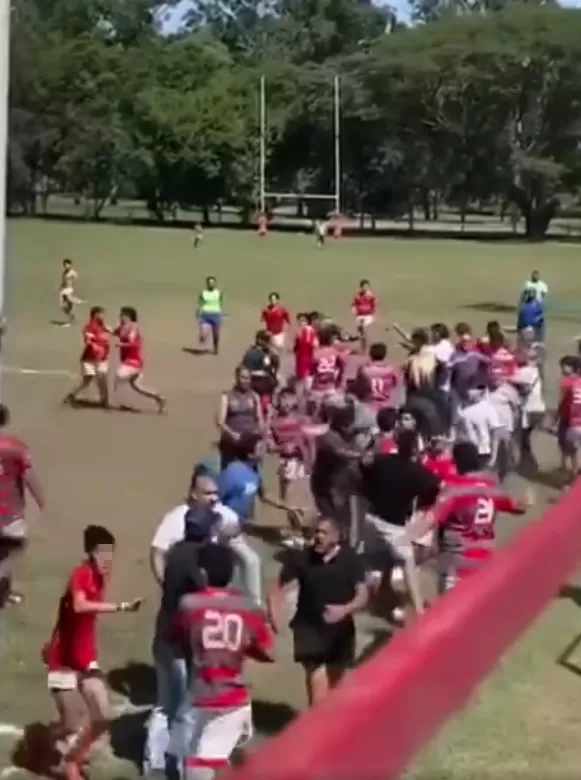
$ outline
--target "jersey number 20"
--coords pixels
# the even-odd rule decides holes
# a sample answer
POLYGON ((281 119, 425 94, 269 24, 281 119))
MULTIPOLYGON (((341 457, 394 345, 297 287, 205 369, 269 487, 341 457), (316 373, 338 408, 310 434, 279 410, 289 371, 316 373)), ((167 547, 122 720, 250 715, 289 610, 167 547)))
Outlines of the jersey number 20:
POLYGON ((204 617, 204 625, 202 631, 202 644, 205 650, 227 650, 233 652, 237 652, 241 648, 243 640, 243 630, 244 626, 242 617, 236 613, 223 613, 212 610, 206 610, 204 617))

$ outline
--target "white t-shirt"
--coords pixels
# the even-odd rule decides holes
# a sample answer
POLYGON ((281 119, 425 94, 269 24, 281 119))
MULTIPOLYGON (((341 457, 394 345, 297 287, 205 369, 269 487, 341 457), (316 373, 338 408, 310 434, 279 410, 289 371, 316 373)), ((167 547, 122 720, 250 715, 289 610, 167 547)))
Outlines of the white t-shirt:
MULTIPOLYGON (((443 365, 448 369, 451 361, 451 358, 455 350, 454 347, 449 339, 443 339, 436 344, 430 345, 429 349, 434 356, 437 362, 443 365)), ((442 384, 442 389, 446 391, 450 390, 450 380, 448 375, 446 379, 442 384)))
POLYGON ((523 412, 523 417, 522 422, 524 427, 528 427, 528 414, 532 413, 539 414, 544 414, 546 411, 546 405, 542 394, 543 390, 539 370, 536 365, 525 365, 518 368, 513 379, 514 383, 522 387, 524 393, 523 412))
POLYGON ((458 410, 458 417, 456 425, 456 433, 458 441, 469 441, 476 445, 479 455, 492 455, 492 434, 501 427, 497 412, 488 399, 484 398, 476 403, 466 406, 458 410))
POLYGON ((489 393, 489 400, 496 412, 501 428, 512 434, 514 431, 517 418, 517 414, 521 405, 521 400, 517 390, 510 383, 503 383, 494 390, 489 393))
POLYGON ((536 282, 531 280, 526 281, 523 287, 524 292, 530 291, 534 291, 536 297, 538 301, 542 302, 545 297, 547 296, 549 291, 548 286, 544 281, 540 280, 536 282))
MULTIPOLYGON (((185 531, 185 515, 189 508, 187 504, 182 503, 171 510, 163 517, 154 535, 151 546, 166 553, 175 543, 183 540, 185 531)), ((218 502, 213 508, 221 517, 219 530, 226 536, 231 537, 236 535, 241 531, 237 515, 234 511, 218 502)))

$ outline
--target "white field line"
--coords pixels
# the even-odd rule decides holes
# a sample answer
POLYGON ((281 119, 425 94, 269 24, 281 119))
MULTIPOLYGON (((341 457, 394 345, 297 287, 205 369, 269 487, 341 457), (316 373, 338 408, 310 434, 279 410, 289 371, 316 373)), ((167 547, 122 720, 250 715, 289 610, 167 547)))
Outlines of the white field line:
POLYGON ((38 376, 54 376, 72 378, 76 378, 77 374, 67 370, 61 369, 36 369, 5 365, 1 367, 2 372, 10 374, 38 376))

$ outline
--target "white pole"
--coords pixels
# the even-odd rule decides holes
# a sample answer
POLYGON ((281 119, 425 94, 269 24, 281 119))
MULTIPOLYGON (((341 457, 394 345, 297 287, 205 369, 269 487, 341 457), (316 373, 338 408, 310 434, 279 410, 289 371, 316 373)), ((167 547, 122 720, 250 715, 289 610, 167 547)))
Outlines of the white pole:
POLYGON ((334 79, 334 162, 335 184, 335 212, 337 215, 341 213, 341 145, 340 122, 340 79, 337 74, 334 79))
POLYGON ((260 212, 264 215, 266 208, 265 196, 266 152, 266 90, 265 77, 261 75, 260 84, 260 197, 260 212))
POLYGON ((0 362, 2 350, 2 334, 4 326, 4 283, 6 259, 6 205, 8 118, 9 72, 10 18, 11 12, 11 0, 0 0, 0 136, 0 315, 2 319, 0 335, 0 362))

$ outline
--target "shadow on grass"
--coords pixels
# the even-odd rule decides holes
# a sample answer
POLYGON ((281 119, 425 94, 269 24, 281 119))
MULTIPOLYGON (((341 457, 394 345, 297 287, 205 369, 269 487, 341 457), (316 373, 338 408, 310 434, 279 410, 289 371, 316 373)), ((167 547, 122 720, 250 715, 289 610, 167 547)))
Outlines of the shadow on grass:
POLYGON ((258 699, 252 701, 252 709, 254 726, 257 731, 267 736, 271 736, 276 734, 288 726, 291 721, 297 716, 298 712, 288 704, 280 702, 271 702, 258 699))
POLYGON ((518 475, 527 480, 542 487, 549 488, 557 491, 561 491, 569 486, 570 482, 568 476, 561 470, 557 468, 548 471, 544 471, 534 468, 534 466, 525 464, 520 466, 517 470, 518 475))
POLYGON ((206 356, 213 355, 213 352, 209 349, 207 349, 202 347, 198 348, 194 347, 182 347, 182 352, 195 356, 206 356))
MULTIPOLYGON (((567 599, 571 601, 581 608, 581 586, 568 584, 563 586, 562 586, 559 592, 559 598, 563 599, 567 599)), ((579 641, 581 641, 581 637, 580 635, 579 641)))
POLYGON ((110 722, 110 739, 111 749, 116 758, 131 762, 140 770, 142 765, 145 739, 145 727, 148 716, 147 712, 123 714, 110 722))
POLYGON ((502 314, 515 313, 518 308, 514 305, 510 305, 497 302, 482 302, 478 303, 473 303, 462 306, 461 308, 484 313, 495 314, 502 314))
POLYGON ((151 705, 155 702, 156 690, 156 681, 154 668, 148 664, 140 662, 130 662, 126 666, 110 671, 108 675, 108 682, 112 690, 128 699, 132 705, 139 706, 151 705))

